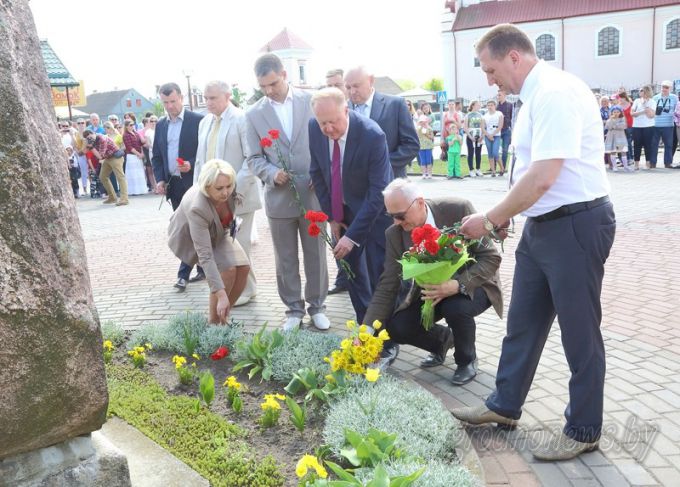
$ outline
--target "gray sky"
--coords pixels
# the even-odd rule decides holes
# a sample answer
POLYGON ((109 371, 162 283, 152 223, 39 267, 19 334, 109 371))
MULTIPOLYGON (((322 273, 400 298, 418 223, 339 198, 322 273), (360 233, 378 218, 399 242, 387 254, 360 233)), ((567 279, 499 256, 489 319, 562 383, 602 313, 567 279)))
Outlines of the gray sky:
POLYGON ((200 86, 211 79, 221 79, 251 89, 255 83, 252 67, 260 48, 286 27, 316 49, 308 65, 310 82, 322 81, 326 69, 365 64, 377 74, 399 79, 411 79, 419 84, 433 77, 442 77, 441 55, 440 23, 444 0, 348 0, 337 2, 322 0, 266 0, 220 1, 216 0, 166 1, 145 0, 79 1, 31 0, 29 4, 34 16, 39 37, 48 40, 57 54, 75 77, 84 81, 87 93, 134 87, 147 96, 153 95, 154 85, 173 80, 186 87, 183 69, 192 71, 192 83, 200 86))

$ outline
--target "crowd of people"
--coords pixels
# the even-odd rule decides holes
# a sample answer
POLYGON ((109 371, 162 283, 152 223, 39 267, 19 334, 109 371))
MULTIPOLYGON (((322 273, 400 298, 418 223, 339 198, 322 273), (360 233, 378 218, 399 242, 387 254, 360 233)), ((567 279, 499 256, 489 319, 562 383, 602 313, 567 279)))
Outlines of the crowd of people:
POLYGON ((79 118, 73 122, 63 121, 57 122, 62 144, 67 155, 69 175, 73 192, 75 198, 88 195, 92 198, 105 198, 105 202, 121 206, 129 203, 128 196, 144 194, 155 191, 156 184, 151 166, 151 158, 155 128, 159 118, 152 113, 146 113, 140 124, 133 112, 127 112, 121 124, 117 115, 109 115, 107 121, 102 123, 99 115, 95 113, 89 114, 89 119, 79 118))
POLYGON ((406 179, 406 168, 417 156, 424 179, 432 178, 433 120, 428 102, 417 108, 400 98, 375 91, 373 75, 364 66, 329 70, 325 87, 313 93, 289 85, 281 59, 268 52, 254 62, 254 74, 263 96, 245 112, 232 103, 229 84, 217 80, 205 85, 206 116, 185 109, 180 85, 167 82, 158 90, 167 115, 159 120, 150 114, 138 126, 133 114, 126 114, 122 127, 114 117, 101 126, 98 115, 61 128, 74 179, 80 170, 82 188, 73 183, 74 192, 85 191, 88 171, 95 190, 107 194, 104 203, 128 204, 128 194, 152 191, 166 196, 174 211, 169 223, 169 247, 180 261, 175 288, 182 293, 189 283, 206 280, 210 291, 209 322, 224 325, 233 307, 248 304, 258 291, 250 251, 255 210, 264 207, 272 239, 278 294, 286 309, 281 325, 284 332, 299 328, 307 314, 311 325, 322 331, 330 327, 325 304, 327 295, 347 291, 358 323, 383 322, 391 338, 383 348, 381 365, 387 367, 397 358, 400 344, 409 344, 430 352, 420 367, 441 366, 452 347, 456 368, 450 382, 459 387, 476 377, 475 317, 491 307, 502 318, 503 301, 498 270, 502 259, 491 239, 505 239, 510 220, 520 213, 527 217, 517 251, 513 290, 495 389, 482 406, 453 410, 454 416, 471 424, 496 423, 512 427, 517 423, 554 317, 559 317, 562 341, 572 373, 565 428, 553 443, 540 445, 533 455, 544 460, 566 460, 596 447, 601 433, 605 358, 601 332, 600 289, 616 226, 603 156, 615 171, 620 157, 624 169, 635 170, 643 147, 650 167, 655 167, 659 139, 665 144, 664 165, 672 166, 674 127, 680 118, 680 108, 666 81, 659 96, 645 86, 636 101, 619 91, 614 108, 602 96, 600 112, 590 89, 579 79, 537 59, 531 40, 518 28, 508 24, 493 27, 477 44, 477 56, 490 84, 499 86, 497 99, 487 101, 484 113, 478 100, 471 103, 465 115, 459 102, 452 100, 442 118, 442 142, 450 178, 461 178, 460 153, 465 145, 470 177, 481 177, 481 145, 486 145, 492 177, 504 177, 513 143, 508 194, 486 213, 477 213, 471 202, 453 195, 437 199, 427 198, 415 183, 406 179), (410 232, 427 224, 440 228, 460 223, 460 233, 470 239, 471 264, 442 284, 419 286, 403 279, 398 259, 414 245, 410 232), (327 228, 338 269, 335 285, 329 290, 325 239, 319 238, 320 227, 327 228), (433 299, 435 321, 446 321, 427 330, 419 326, 422 299, 433 299), (506 94, 519 95, 522 105, 507 102, 506 94), (304 290, 300 273, 299 254, 303 258, 304 290))

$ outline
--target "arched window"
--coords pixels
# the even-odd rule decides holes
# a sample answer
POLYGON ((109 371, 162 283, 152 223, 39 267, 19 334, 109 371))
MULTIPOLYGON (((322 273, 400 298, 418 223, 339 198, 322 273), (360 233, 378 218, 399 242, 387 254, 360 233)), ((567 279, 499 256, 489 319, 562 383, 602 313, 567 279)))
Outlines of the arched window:
POLYGON ((535 43, 536 53, 539 58, 548 61, 554 61, 556 57, 555 56, 555 37, 551 34, 542 34, 537 38, 535 43))
POLYGON ((598 52, 598 56, 620 55, 620 31, 615 27, 608 26, 602 29, 598 33, 597 44, 598 52))
POLYGON ((680 49, 680 18, 676 18, 666 24, 665 41, 665 49, 680 49))

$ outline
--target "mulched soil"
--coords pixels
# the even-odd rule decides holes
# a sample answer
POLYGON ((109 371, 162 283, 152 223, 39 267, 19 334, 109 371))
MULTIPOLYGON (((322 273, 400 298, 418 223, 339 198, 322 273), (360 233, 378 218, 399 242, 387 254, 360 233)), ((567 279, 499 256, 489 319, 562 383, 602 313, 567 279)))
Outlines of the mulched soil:
MULTIPOLYGON (((295 465, 302 455, 308 453, 313 454, 315 448, 323 444, 322 432, 325 412, 316 405, 308 408, 306 425, 302 435, 290 422, 288 410, 285 402, 281 400, 282 410, 278 425, 264 430, 257 421, 262 412, 260 405, 264 400, 264 395, 274 393, 284 394, 283 388, 287 384, 282 384, 272 381, 260 381, 259 375, 251 381, 243 371, 237 374, 231 372, 234 364, 228 357, 215 362, 208 357, 203 357, 196 367, 201 371, 210 370, 215 378, 215 396, 210 409, 213 413, 218 414, 247 431, 247 442, 260 458, 270 455, 277 461, 283 474, 287 480, 285 486, 296 486, 295 465), (227 388, 222 385, 229 375, 235 375, 243 387, 240 394, 243 402, 243 408, 240 414, 236 414, 227 402, 227 388)), ((190 386, 181 385, 172 360, 174 353, 152 351, 147 354, 147 362, 143 369, 164 387, 169 394, 189 396, 195 398, 199 397, 198 379, 190 386)), ((123 361, 130 362, 124 354, 125 347, 119 347, 120 352, 115 353, 114 361, 119 363, 123 361)))

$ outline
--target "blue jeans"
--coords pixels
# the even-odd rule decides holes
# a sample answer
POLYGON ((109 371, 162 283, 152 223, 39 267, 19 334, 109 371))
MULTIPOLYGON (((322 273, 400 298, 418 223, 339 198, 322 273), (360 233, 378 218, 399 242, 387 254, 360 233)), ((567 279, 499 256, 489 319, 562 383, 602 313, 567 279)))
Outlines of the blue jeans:
POLYGON ((664 148, 664 165, 667 167, 672 164, 673 154, 672 147, 673 149, 673 138, 674 126, 668 127, 655 127, 652 142, 652 167, 656 166, 659 144, 661 140, 663 140, 664 148))
POLYGON ((485 136, 484 139, 488 155, 489 160, 494 159, 499 159, 499 154, 501 142, 501 137, 497 136, 493 137, 493 140, 489 140, 489 138, 485 136))
POLYGON ((504 169, 507 168, 508 152, 509 146, 511 142, 511 138, 512 132, 510 128, 505 128, 507 129, 502 129, 500 136, 501 136, 501 149, 502 156, 501 156, 504 169))

